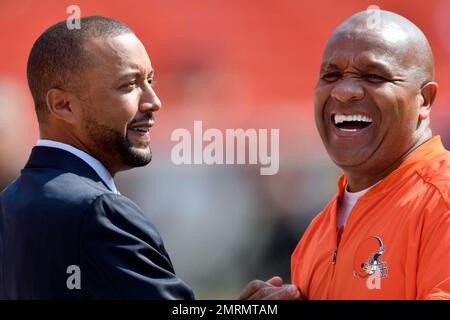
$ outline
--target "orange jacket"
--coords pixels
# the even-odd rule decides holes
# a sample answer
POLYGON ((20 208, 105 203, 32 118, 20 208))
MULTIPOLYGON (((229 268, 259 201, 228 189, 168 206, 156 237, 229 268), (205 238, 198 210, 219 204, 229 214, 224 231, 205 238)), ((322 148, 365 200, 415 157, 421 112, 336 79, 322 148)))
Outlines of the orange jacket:
POLYGON ((338 238, 336 227, 336 214, 339 201, 347 181, 343 175, 338 182, 338 193, 318 216, 312 221, 291 257, 291 268, 292 282, 300 287, 303 296, 308 299, 450 299, 450 152, 444 149, 439 136, 435 136, 411 153, 403 163, 359 199, 353 208, 343 231, 338 238))

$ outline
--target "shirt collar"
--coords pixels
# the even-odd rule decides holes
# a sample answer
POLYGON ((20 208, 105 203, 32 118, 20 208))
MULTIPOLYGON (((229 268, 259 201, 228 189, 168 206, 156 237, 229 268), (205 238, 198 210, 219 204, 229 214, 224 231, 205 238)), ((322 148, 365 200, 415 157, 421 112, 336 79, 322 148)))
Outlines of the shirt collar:
POLYGON ((347 189, 347 185, 344 189, 344 193, 343 200, 344 201, 351 204, 355 204, 359 198, 369 191, 373 186, 371 186, 363 190, 356 192, 349 192, 347 189))
MULTIPOLYGON (((427 164, 428 161, 447 154, 448 152, 442 144, 441 137, 438 135, 434 136, 414 150, 397 168, 368 190, 364 197, 365 198, 383 192, 387 192, 390 188, 398 183, 402 178, 427 164)), ((342 199, 347 182, 345 175, 342 175, 338 181, 338 198, 342 199)))
POLYGON ((87 163, 98 175, 105 183, 112 192, 119 194, 114 182, 113 178, 110 173, 101 162, 85 152, 70 145, 60 142, 52 140, 42 139, 37 140, 37 146, 51 147, 61 149, 66 151, 78 157, 87 163))

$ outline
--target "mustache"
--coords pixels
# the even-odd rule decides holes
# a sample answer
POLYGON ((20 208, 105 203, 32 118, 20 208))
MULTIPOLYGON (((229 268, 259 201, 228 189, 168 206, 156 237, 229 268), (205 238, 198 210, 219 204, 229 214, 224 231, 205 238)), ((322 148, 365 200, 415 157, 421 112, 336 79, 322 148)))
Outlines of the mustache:
POLYGON ((134 119, 128 123, 128 127, 129 127, 137 123, 147 122, 154 121, 154 117, 153 113, 147 113, 143 118, 135 119, 134 119))

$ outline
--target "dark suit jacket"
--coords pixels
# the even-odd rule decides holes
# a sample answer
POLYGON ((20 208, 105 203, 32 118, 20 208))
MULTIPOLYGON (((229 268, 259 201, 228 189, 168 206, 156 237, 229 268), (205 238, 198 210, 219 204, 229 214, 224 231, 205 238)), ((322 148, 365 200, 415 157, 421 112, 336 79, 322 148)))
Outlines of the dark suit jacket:
POLYGON ((45 147, 34 147, 29 160, 19 177, 0 194, 0 299, 193 299, 192 290, 176 276, 171 262, 158 232, 134 203, 126 197, 111 192, 91 167, 81 159, 70 153, 60 149, 45 147), (81 289, 73 288, 77 284, 78 278, 81 289))

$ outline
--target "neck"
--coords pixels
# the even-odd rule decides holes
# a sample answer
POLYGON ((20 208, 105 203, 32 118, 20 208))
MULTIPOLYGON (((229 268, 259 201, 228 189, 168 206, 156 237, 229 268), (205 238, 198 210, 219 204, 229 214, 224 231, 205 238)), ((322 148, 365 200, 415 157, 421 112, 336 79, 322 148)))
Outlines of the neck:
POLYGON ((425 134, 422 135, 404 154, 385 169, 375 174, 369 174, 366 172, 347 170, 344 169, 344 173, 347 179, 348 189, 351 192, 357 192, 368 188, 372 186, 384 178, 401 165, 402 162, 416 149, 431 138, 432 134, 430 129, 428 129, 425 134))
POLYGON ((69 134, 57 134, 46 131, 41 129, 40 132, 40 139, 52 140, 70 145, 90 155, 102 163, 104 167, 108 170, 113 178, 117 172, 121 171, 121 168, 117 168, 113 163, 119 163, 113 159, 109 159, 106 154, 102 157, 100 152, 95 152, 95 148, 93 148, 85 144, 82 140, 77 137, 73 136, 69 134))

